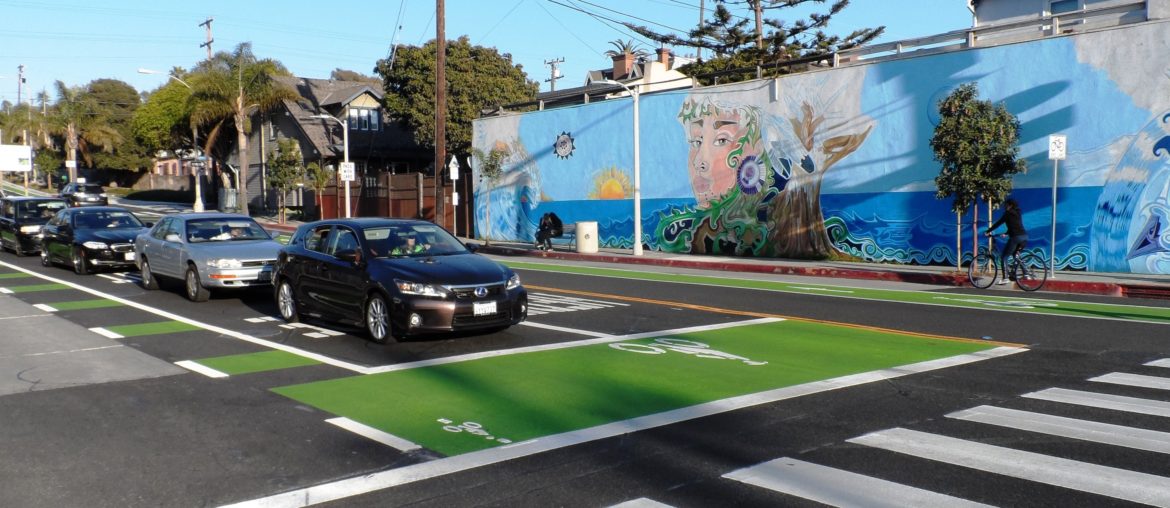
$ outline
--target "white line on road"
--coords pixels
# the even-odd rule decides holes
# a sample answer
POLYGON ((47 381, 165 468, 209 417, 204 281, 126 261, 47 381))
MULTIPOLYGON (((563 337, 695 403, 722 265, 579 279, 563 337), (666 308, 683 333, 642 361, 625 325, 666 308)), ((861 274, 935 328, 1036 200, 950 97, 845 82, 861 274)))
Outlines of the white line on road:
MULTIPOLYGON (((1004 356, 1026 351, 1022 348, 1001 347, 974 353, 830 379, 735 397, 540 438, 336 481, 230 505, 234 507, 298 507, 327 502, 498 463, 549 451, 745 408, 818 393, 1004 356)), ((662 331, 604 340, 580 341, 602 343, 639 337, 662 336, 662 331)), ((770 319, 752 320, 766 323, 770 319)))
POLYGON ((1063 417, 1045 414, 991 406, 981 406, 945 415, 946 417, 1063 437, 1166 454, 1170 454, 1170 433, 1132 427, 1063 417))
POLYGON ((325 420, 326 422, 367 438, 394 448, 400 451, 407 452, 421 448, 419 445, 394 435, 350 419, 345 417, 338 417, 325 420))
POLYGON ((1170 390, 1170 378, 1128 373, 1110 373, 1098 377, 1090 378, 1089 381, 1108 383, 1121 385, 1164 390, 1170 390))
POLYGON ((938 506, 975 508, 989 506, 978 503, 918 488, 829 467, 785 457, 724 474, 725 478, 828 505, 840 507, 892 508, 913 507, 934 507, 938 506))
POLYGON ((121 335, 101 327, 94 327, 88 329, 93 332, 111 339, 120 339, 125 337, 121 335))
POLYGON ((34 304, 33 307, 42 310, 46 312, 53 313, 59 310, 47 304, 39 303, 41 304, 34 304))
POLYGON ((1170 402, 1109 394, 1082 391, 1059 388, 1051 388, 1022 395, 1022 397, 1106 409, 1165 417, 1170 417, 1170 402))
POLYGON ((608 508, 673 508, 672 505, 669 505, 643 497, 644 498, 639 498, 613 505, 608 508))
POLYGON ((1170 359, 1161 359, 1148 362, 1143 365, 1157 367, 1170 368, 1170 359))
POLYGON ((64 350, 45 352, 31 353, 9 356, 0 356, 0 358, 18 358, 44 356, 60 354, 68 354, 93 351, 125 347, 120 344, 116 344, 112 345, 102 346, 97 347, 85 348, 70 350, 64 350))
POLYGON ((0 317, 0 320, 7 320, 24 319, 31 318, 46 317, 50 315, 46 314, 37 314, 35 315, 30 315, 12 316, 0 317))
POLYGON ((226 378, 230 376, 223 372, 203 365, 193 361, 184 360, 182 361, 175 362, 175 365, 212 378, 226 378))
POLYGON ((992 473, 1135 502, 1160 506, 1170 506, 1170 483, 1164 477, 1035 453, 901 428, 893 428, 847 440, 849 442, 992 473))

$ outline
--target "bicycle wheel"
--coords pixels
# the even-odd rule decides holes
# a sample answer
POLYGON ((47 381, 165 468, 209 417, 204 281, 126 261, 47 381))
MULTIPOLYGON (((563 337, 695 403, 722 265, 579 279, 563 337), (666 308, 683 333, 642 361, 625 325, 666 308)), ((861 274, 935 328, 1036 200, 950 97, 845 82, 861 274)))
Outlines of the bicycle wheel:
POLYGON ((998 267, 994 256, 991 255, 986 251, 982 249, 969 266, 968 273, 970 283, 976 288, 985 289, 991 286, 996 279, 998 267))
POLYGON ((1046 261, 1031 253, 1023 253, 1019 255, 1019 261, 1013 269, 1016 283, 1023 291, 1035 291, 1041 288, 1044 284, 1048 276, 1048 269, 1046 261))

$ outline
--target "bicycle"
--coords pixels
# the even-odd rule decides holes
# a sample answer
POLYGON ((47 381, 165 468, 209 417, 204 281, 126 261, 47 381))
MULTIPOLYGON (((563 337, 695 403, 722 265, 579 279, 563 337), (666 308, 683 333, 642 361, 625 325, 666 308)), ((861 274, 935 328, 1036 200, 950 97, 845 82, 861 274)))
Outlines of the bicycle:
MULTIPOLYGON (((1049 273, 1046 261, 1035 253, 1027 251, 1022 244, 1016 249, 1004 271, 1011 270, 1011 275, 1003 274, 1013 280, 1020 289, 1031 292, 1040 289, 1047 280, 1049 273)), ((982 289, 990 287, 995 281, 1003 265, 1000 261, 993 239, 992 248, 980 246, 977 255, 969 266, 968 275, 972 286, 982 289)), ((1006 237, 1006 234, 997 234, 996 237, 1006 237)))

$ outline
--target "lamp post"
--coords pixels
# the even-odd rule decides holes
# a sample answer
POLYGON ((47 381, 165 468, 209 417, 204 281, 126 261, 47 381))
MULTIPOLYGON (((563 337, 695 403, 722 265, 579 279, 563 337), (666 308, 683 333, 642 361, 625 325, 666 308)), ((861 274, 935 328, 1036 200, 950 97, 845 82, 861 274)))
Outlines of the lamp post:
POLYGON ((643 256, 640 184, 640 149, 639 120, 639 93, 636 87, 632 89, 623 83, 613 80, 606 80, 602 83, 620 86, 631 95, 633 102, 633 190, 634 212, 634 233, 633 256, 643 256))
POLYGON ((341 125, 343 130, 344 162, 341 168, 342 181, 345 181, 345 192, 344 196, 345 202, 345 218, 351 218, 350 191, 350 182, 352 179, 352 173, 353 169, 350 163, 349 158, 348 125, 347 123, 331 115, 323 114, 312 115, 307 118, 316 119, 327 119, 335 121, 341 125), (345 174, 347 170, 350 174, 345 174), (349 178, 344 177, 349 176, 349 178))
MULTIPOLYGON (((204 212, 204 204, 202 198, 200 170, 196 168, 192 162, 191 167, 194 178, 194 200, 192 209, 196 212, 204 212)), ((198 160, 199 150, 197 139, 197 129, 193 122, 191 126, 192 132, 192 140, 194 152, 194 160, 198 160)), ((169 78, 173 79, 189 89, 193 94, 193 88, 183 80, 173 74, 167 74, 169 78)), ((137 73, 146 74, 164 74, 161 72, 143 68, 139 68, 137 73)))

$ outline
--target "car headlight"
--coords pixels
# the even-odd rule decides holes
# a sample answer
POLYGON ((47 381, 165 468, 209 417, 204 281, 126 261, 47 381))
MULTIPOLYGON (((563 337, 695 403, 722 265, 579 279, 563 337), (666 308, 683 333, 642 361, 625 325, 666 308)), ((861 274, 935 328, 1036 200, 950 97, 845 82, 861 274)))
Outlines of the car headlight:
POLYGON ((506 290, 511 290, 520 287, 521 283, 518 274, 513 274, 508 280, 506 286, 506 290))
POLYGON ((238 259, 210 259, 205 263, 210 267, 221 269, 232 269, 241 268, 243 265, 238 259))
POLYGON ((399 291, 405 294, 444 298, 447 296, 447 290, 439 286, 431 284, 426 284, 395 279, 395 283, 399 291))
POLYGON ((36 233, 40 231, 41 227, 40 225, 30 225, 26 226, 20 226, 20 233, 32 234, 36 233))
POLYGON ((81 244, 86 248, 94 250, 105 250, 109 248, 107 244, 102 242, 92 241, 88 241, 81 244))

